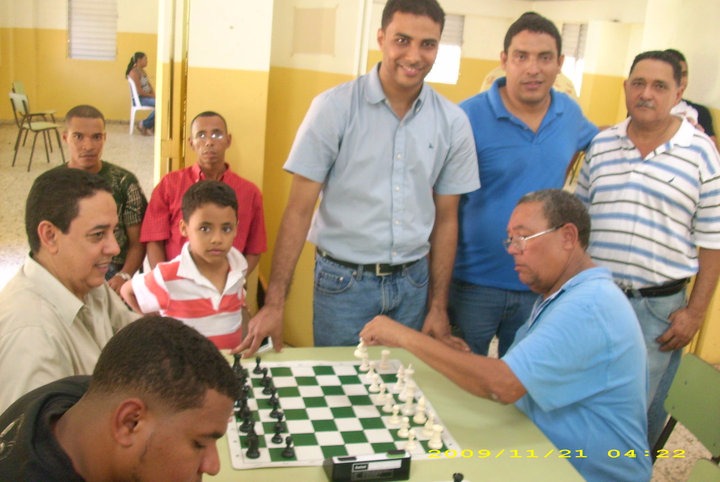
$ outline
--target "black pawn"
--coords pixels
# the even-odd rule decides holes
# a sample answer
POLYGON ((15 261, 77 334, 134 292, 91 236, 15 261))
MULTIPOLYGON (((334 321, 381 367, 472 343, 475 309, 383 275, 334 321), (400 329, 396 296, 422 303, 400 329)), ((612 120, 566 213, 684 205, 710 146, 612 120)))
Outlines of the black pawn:
POLYGON ((271 402, 271 407, 272 405, 273 409, 270 413, 270 416, 274 418, 277 418, 278 414, 280 413, 278 409, 279 409, 279 401, 277 400, 273 401, 275 402, 271 402))
POLYGON ((251 459, 255 459, 260 456, 259 447, 259 438, 257 435, 253 435, 247 437, 248 448, 246 452, 246 456, 251 459))
POLYGON ((293 441, 291 436, 287 436, 285 439, 286 444, 286 448, 283 450, 281 454, 283 458, 293 458, 295 457, 295 453, 294 449, 292 445, 293 441))
POLYGON ((462 482, 464 479, 464 475, 461 473, 453 473, 453 482, 462 482))
POLYGON ((255 374, 260 374, 261 372, 260 364, 261 360, 261 357, 257 356, 256 359, 256 365, 252 372, 255 374))
POLYGON ((232 367, 233 371, 237 373, 238 370, 241 370, 241 362, 240 364, 241 355, 239 354, 235 354, 233 355, 234 361, 232 367))
POLYGON ((272 394, 273 391, 276 391, 276 389, 273 382, 272 383, 272 379, 268 378, 268 380, 267 384, 263 390, 262 391, 263 395, 268 395, 272 394))
POLYGON ((283 438, 279 429, 278 431, 278 427, 275 427, 275 431, 274 435, 271 440, 274 444, 279 444, 283 443, 283 438))
POLYGON ((276 401, 280 400, 279 399, 277 395, 277 389, 273 386, 271 391, 271 395, 269 399, 268 400, 271 405, 276 401))
POLYGON ((251 426, 251 422, 254 424, 249 416, 244 416, 243 419, 243 423, 240 425, 239 430, 243 433, 248 433, 249 430, 251 426))
POLYGON ((284 413, 282 412, 278 412, 277 417, 277 421, 275 424, 274 428, 276 432, 283 432, 285 431, 285 427, 283 421, 284 413))

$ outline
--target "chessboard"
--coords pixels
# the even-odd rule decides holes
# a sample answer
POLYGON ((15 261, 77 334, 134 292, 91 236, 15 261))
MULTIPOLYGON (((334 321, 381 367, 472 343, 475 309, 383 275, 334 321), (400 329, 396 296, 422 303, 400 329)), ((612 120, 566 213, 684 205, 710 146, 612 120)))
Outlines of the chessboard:
POLYGON ((227 436, 229 443, 231 463, 234 469, 293 466, 320 466, 325 459, 336 456, 380 454, 395 450, 405 450, 416 460, 429 458, 429 449, 462 451, 420 388, 411 377, 412 367, 403 367, 400 361, 388 359, 385 353, 383 360, 368 373, 367 358, 361 362, 298 361, 294 362, 262 362, 259 358, 243 367, 237 357, 233 369, 244 385, 243 393, 235 403, 235 413, 229 422, 227 436))

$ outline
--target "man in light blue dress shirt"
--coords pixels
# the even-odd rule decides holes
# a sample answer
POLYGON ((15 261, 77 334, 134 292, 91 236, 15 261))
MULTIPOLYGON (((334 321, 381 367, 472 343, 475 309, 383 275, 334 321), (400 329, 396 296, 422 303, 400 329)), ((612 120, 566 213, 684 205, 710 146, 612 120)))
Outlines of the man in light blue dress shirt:
POLYGON ((457 241, 457 212, 460 195, 480 187, 473 135, 466 114, 423 82, 436 58, 445 15, 436 0, 388 0, 377 37, 384 60, 364 76, 324 92, 315 98, 300 128, 285 167, 293 176, 290 195, 276 242, 269 285, 263 309, 251 320, 247 338, 236 350, 248 349, 247 357, 255 351, 263 337, 270 335, 277 350, 282 346, 282 321, 284 302, 305 238, 317 245, 313 325, 316 346, 356 344, 362 326, 376 315, 386 314, 414 328, 464 348, 464 343, 450 336, 447 312, 447 297, 457 241))

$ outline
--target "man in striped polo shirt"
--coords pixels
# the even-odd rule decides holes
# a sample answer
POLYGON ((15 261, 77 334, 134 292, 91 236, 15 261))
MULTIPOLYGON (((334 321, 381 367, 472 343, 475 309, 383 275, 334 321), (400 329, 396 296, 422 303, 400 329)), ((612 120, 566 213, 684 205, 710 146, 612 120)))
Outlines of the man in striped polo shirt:
POLYGON ((614 279, 630 299, 641 324, 648 352, 649 392, 648 432, 650 447, 657 441, 666 417, 662 405, 680 360, 682 348, 689 343, 702 325, 720 273, 720 157, 711 139, 687 121, 669 113, 682 96, 680 65, 672 55, 658 50, 640 53, 634 60, 624 87, 629 118, 596 136, 588 150, 576 193, 588 206, 593 223, 589 251, 594 260, 612 270, 614 279), (686 298, 686 283, 696 274, 696 279, 691 294, 686 298))

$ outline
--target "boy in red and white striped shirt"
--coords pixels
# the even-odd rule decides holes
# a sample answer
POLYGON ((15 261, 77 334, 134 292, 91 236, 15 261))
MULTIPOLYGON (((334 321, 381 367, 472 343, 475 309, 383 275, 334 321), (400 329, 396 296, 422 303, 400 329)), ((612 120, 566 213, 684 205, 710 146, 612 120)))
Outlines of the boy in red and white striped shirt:
POLYGON ((213 341, 218 348, 233 348, 242 341, 241 321, 245 298, 244 284, 248 261, 233 245, 238 221, 237 197, 231 187, 221 182, 208 180, 199 182, 190 187, 183 197, 182 204, 183 217, 179 225, 181 233, 188 239, 180 254, 172 260, 160 263, 150 272, 136 275, 121 288, 124 300, 137 311, 143 313, 159 312, 164 316, 174 317, 193 327, 213 341))

